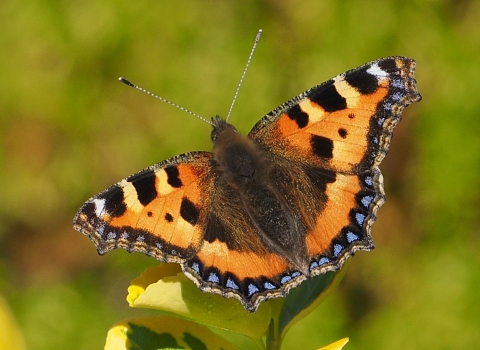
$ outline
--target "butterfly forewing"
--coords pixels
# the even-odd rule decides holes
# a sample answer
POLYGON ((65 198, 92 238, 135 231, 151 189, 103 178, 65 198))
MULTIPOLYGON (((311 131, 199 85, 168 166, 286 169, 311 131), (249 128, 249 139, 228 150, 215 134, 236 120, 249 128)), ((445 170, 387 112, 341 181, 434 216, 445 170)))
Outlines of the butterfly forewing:
POLYGON ((89 236, 96 245, 100 255, 118 247, 145 253, 163 261, 182 262, 196 253, 203 241, 204 228, 207 217, 210 197, 204 194, 212 191, 214 181, 210 167, 211 154, 207 152, 192 152, 172 158, 148 168, 121 181, 98 195, 91 198, 81 207, 74 220, 74 228, 89 236))

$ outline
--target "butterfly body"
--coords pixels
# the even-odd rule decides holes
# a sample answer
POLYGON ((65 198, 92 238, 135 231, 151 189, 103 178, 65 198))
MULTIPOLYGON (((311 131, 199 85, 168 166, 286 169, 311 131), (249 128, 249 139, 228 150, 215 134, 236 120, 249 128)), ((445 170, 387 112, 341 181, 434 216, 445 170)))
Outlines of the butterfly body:
MULTIPOLYGON (((280 190, 276 184, 276 173, 280 171, 279 166, 253 139, 237 132, 235 128, 218 117, 213 119, 214 127, 212 140, 214 143, 212 168, 220 175, 215 187, 229 187, 227 191, 231 194, 230 198, 226 197, 219 198, 214 194, 214 199, 220 203, 230 203, 237 198, 238 203, 232 207, 243 209, 245 218, 254 230, 253 235, 257 236, 267 251, 272 251, 285 257, 291 265, 308 274, 304 237, 306 232, 305 227, 302 223, 300 213, 296 213, 287 200, 287 194, 280 190)), ((210 214, 216 216, 215 220, 220 219, 224 222, 230 221, 235 222, 235 218, 227 218, 220 208, 218 212, 210 214)), ((244 235, 239 231, 237 235, 232 235, 231 239, 242 240, 244 235)), ((218 233, 218 229, 212 231, 218 233)), ((295 199, 293 195, 291 200, 295 199)))
POLYGON ((168 159, 129 177, 87 201, 80 209, 74 220, 74 227, 91 238, 100 254, 119 247, 148 254, 162 261, 180 263, 185 274, 203 290, 239 299, 248 311, 255 311, 262 300, 282 296, 307 278, 340 268, 346 259, 358 250, 370 250, 374 246, 370 231, 378 210, 385 200, 382 176, 378 166, 387 152, 393 129, 400 119, 402 110, 409 104, 420 100, 413 75, 415 64, 413 60, 402 57, 386 57, 340 75, 303 93, 275 109, 259 121, 248 135, 242 135, 230 124, 219 117, 213 117, 212 152, 192 152, 168 159))

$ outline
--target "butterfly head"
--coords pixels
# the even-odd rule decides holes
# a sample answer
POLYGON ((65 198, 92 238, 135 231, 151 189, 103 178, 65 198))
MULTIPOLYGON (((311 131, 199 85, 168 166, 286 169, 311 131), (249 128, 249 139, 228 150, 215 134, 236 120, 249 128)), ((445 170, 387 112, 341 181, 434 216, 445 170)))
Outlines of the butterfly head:
POLYGON ((211 133, 211 139, 215 146, 220 140, 222 138, 228 137, 228 135, 233 135, 238 134, 238 132, 235 127, 222 118, 218 115, 212 117, 212 121, 213 129, 211 133))
POLYGON ((213 143, 213 157, 219 169, 228 183, 235 188, 240 188, 253 181, 261 174, 264 167, 264 160, 258 147, 252 139, 238 132, 236 128, 225 120, 218 116, 212 117, 213 129, 211 135, 213 143))

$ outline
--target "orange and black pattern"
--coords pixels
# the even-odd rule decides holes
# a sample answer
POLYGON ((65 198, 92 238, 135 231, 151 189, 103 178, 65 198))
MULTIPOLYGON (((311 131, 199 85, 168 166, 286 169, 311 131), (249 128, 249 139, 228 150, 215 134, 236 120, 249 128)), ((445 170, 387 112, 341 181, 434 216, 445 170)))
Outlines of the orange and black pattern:
POLYGON ((378 166, 387 153, 393 130, 406 106, 421 99, 414 77, 415 61, 404 57, 386 57, 341 74, 308 90, 278 107, 260 120, 247 136, 241 134, 229 123, 217 116, 213 118, 213 152, 190 152, 161 162, 127 178, 88 200, 79 210, 74 220, 74 228, 86 235, 94 242, 100 255, 119 247, 132 252, 142 252, 163 261, 181 263, 184 273, 202 290, 239 299, 246 309, 253 312, 263 300, 287 295, 289 290, 308 278, 341 268, 346 259, 356 251, 373 249, 371 227, 385 198, 382 174, 378 166))

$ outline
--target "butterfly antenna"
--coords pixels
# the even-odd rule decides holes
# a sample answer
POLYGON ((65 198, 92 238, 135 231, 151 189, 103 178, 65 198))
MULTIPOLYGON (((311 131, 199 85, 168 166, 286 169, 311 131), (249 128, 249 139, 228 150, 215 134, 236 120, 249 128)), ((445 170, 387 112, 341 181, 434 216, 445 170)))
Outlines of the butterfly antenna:
POLYGON ((146 94, 166 103, 179 109, 185 112, 202 120, 211 125, 213 125, 213 123, 205 118, 183 107, 164 98, 152 93, 149 91, 131 82, 125 78, 121 77, 119 77, 119 81, 129 86, 141 91, 146 94))
POLYGON ((245 67, 238 85, 233 99, 228 113, 226 119, 227 122, 231 114, 239 93, 241 86, 242 85, 247 71, 259 41, 262 33, 262 29, 261 29, 257 32, 254 43, 249 56, 245 67))

